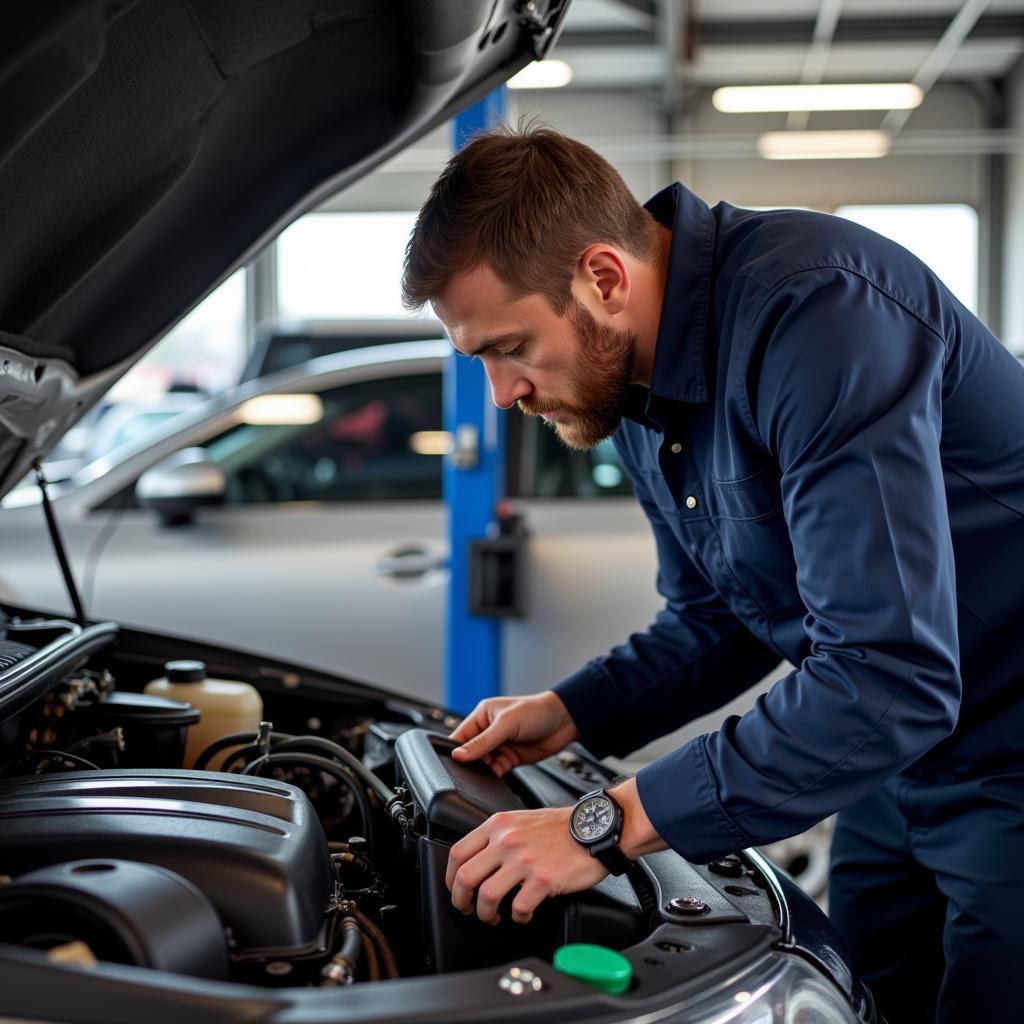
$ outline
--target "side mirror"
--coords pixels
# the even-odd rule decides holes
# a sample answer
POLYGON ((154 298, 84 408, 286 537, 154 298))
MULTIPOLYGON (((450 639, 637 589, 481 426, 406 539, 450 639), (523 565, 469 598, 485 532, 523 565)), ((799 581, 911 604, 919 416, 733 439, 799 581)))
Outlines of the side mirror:
POLYGON ((141 475, 136 485, 135 494, 140 506, 152 509, 165 527, 184 525, 193 521, 196 510, 201 506, 224 504, 226 481, 221 468, 210 461, 202 448, 187 448, 167 457, 141 475))

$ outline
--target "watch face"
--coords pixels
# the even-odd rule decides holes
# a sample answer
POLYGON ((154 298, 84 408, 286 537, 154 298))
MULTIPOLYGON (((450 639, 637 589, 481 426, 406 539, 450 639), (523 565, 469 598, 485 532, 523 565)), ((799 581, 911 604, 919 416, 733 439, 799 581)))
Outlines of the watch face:
POLYGON ((585 800, 575 807, 571 818, 572 829, 578 838, 586 843, 600 839, 610 831, 614 822, 614 810, 611 801, 603 796, 596 796, 585 800))

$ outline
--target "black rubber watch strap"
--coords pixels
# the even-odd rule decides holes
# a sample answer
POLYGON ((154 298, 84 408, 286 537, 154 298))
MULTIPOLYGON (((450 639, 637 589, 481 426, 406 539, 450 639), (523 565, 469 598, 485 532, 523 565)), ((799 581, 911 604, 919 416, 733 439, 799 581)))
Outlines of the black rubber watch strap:
POLYGON ((618 876, 626 873, 635 864, 623 852, 618 844, 619 837, 615 834, 589 847, 591 854, 598 859, 611 874, 618 876))

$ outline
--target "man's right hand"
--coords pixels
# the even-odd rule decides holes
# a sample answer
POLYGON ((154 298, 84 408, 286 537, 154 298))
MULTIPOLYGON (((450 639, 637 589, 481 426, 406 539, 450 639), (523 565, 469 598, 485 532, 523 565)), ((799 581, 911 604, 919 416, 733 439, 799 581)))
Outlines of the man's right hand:
POLYGON ((453 751, 453 757, 460 761, 485 760, 499 778, 512 767, 539 761, 559 751, 579 737, 578 731, 563 702, 552 690, 528 697, 496 697, 482 700, 470 715, 464 719, 452 734, 452 738, 463 744, 453 751))

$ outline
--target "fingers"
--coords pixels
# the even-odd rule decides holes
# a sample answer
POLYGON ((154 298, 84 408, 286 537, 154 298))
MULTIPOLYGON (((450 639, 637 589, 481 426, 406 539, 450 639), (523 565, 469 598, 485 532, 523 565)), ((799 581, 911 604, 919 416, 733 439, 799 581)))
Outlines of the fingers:
POLYGON ((511 769, 519 764, 520 760, 510 748, 506 747, 501 747, 487 759, 491 768, 499 778, 511 769))
POLYGON ((524 884, 512 902, 511 910, 513 921, 519 924, 526 924, 531 920, 534 912, 540 904, 549 894, 548 890, 536 880, 531 880, 524 884))
POLYGON ((522 881, 522 874, 516 865, 510 864, 500 868, 480 883, 477 889, 476 912, 481 922, 495 924, 499 923, 498 905, 510 890, 522 881))
POLYGON ((473 909, 473 893, 484 880, 493 875, 500 866, 500 854, 491 847, 479 853, 456 871, 453 876, 453 881, 450 886, 452 903, 462 914, 470 914, 473 909))
POLYGON ((448 889, 452 890, 456 874, 460 868, 486 847, 489 842, 489 836, 486 824, 477 828, 458 842, 451 848, 446 869, 445 882, 448 889))
POLYGON ((458 760, 465 761, 478 759, 492 752, 509 738, 514 728, 509 717, 499 713, 489 725, 477 734, 473 736, 453 751, 453 757, 458 760))
POLYGON ((483 703, 477 705, 473 712, 462 721, 451 733, 451 739, 461 743, 475 736, 488 726, 490 718, 483 703))

